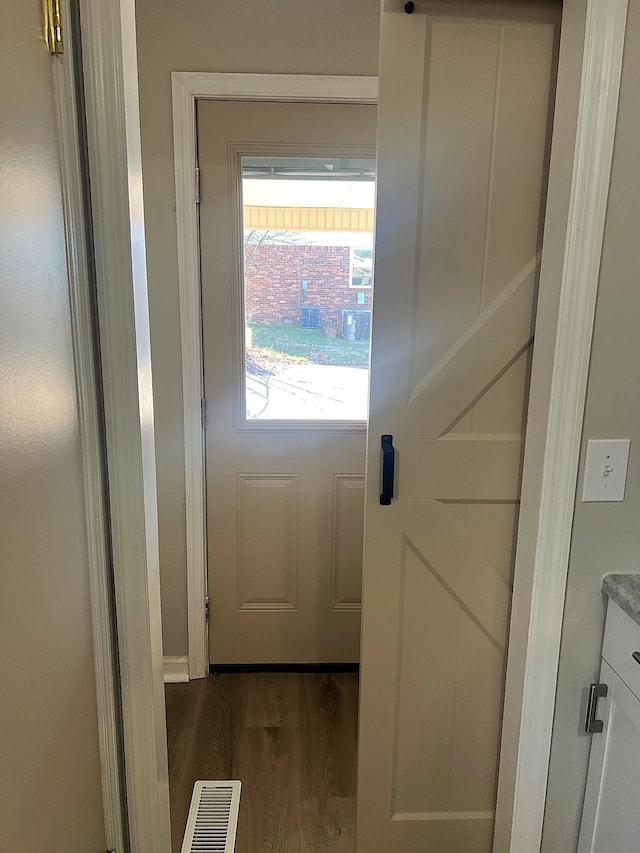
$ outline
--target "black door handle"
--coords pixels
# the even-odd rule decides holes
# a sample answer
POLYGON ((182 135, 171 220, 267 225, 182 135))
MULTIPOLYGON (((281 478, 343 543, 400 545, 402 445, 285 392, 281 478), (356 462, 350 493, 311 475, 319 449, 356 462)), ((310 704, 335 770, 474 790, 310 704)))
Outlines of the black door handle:
POLYGON ((390 505, 394 495, 394 474, 395 454, 392 435, 381 435, 381 484, 380 505, 390 505))

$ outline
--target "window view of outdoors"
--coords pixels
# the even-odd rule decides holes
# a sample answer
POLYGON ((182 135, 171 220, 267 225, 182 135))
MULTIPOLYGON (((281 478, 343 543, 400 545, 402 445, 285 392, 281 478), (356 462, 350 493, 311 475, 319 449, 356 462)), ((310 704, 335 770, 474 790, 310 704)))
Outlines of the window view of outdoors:
POLYGON ((367 414, 370 323, 373 280, 373 216, 375 185, 375 161, 354 158, 242 157, 242 175, 244 244, 244 288, 246 415, 248 420, 366 420, 367 414))

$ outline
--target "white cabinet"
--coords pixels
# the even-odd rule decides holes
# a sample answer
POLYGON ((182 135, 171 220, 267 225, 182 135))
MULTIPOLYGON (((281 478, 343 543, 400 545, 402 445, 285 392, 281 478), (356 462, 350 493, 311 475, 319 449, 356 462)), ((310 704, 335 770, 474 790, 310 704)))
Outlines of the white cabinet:
POLYGON ((598 700, 596 717, 603 722, 602 732, 593 734, 578 853, 640 853, 640 698, 640 665, 634 657, 634 652, 640 652, 640 627, 611 600, 609 601, 600 683, 607 686, 607 696, 598 700))

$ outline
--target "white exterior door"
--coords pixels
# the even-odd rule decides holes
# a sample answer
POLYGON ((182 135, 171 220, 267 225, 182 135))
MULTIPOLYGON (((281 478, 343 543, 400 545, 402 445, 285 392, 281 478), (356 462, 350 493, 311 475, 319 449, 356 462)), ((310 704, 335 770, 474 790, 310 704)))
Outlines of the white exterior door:
POLYGON ((201 233, 204 378, 208 405, 206 431, 207 515, 210 609, 210 661, 214 664, 350 663, 359 661, 364 484, 372 251, 374 172, 376 110, 371 105, 225 102, 201 101, 198 105, 198 146, 201 182, 201 233))
POLYGON ((551 5, 416 2, 415 14, 403 14, 403 3, 384 3, 378 133, 378 188, 368 467, 366 495, 357 840, 357 853, 489 853, 492 839, 513 558, 544 201, 559 16, 551 5), (395 447, 395 496, 390 505, 380 505, 380 435, 392 434, 395 447))

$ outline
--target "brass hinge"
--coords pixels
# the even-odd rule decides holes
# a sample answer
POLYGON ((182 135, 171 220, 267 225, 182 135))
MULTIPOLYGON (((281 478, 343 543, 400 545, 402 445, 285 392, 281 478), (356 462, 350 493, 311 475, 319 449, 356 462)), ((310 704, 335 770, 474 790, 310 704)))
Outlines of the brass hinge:
POLYGON ((210 600, 208 594, 205 598, 205 623, 209 625, 210 617, 210 600))
POLYGON ((196 166, 195 171, 195 181, 194 185, 195 197, 195 203, 199 204, 201 200, 200 177, 200 168, 196 166))
POLYGON ((62 28, 61 0, 43 0, 44 35, 49 51, 52 55, 58 54, 62 54, 64 50, 62 28))

